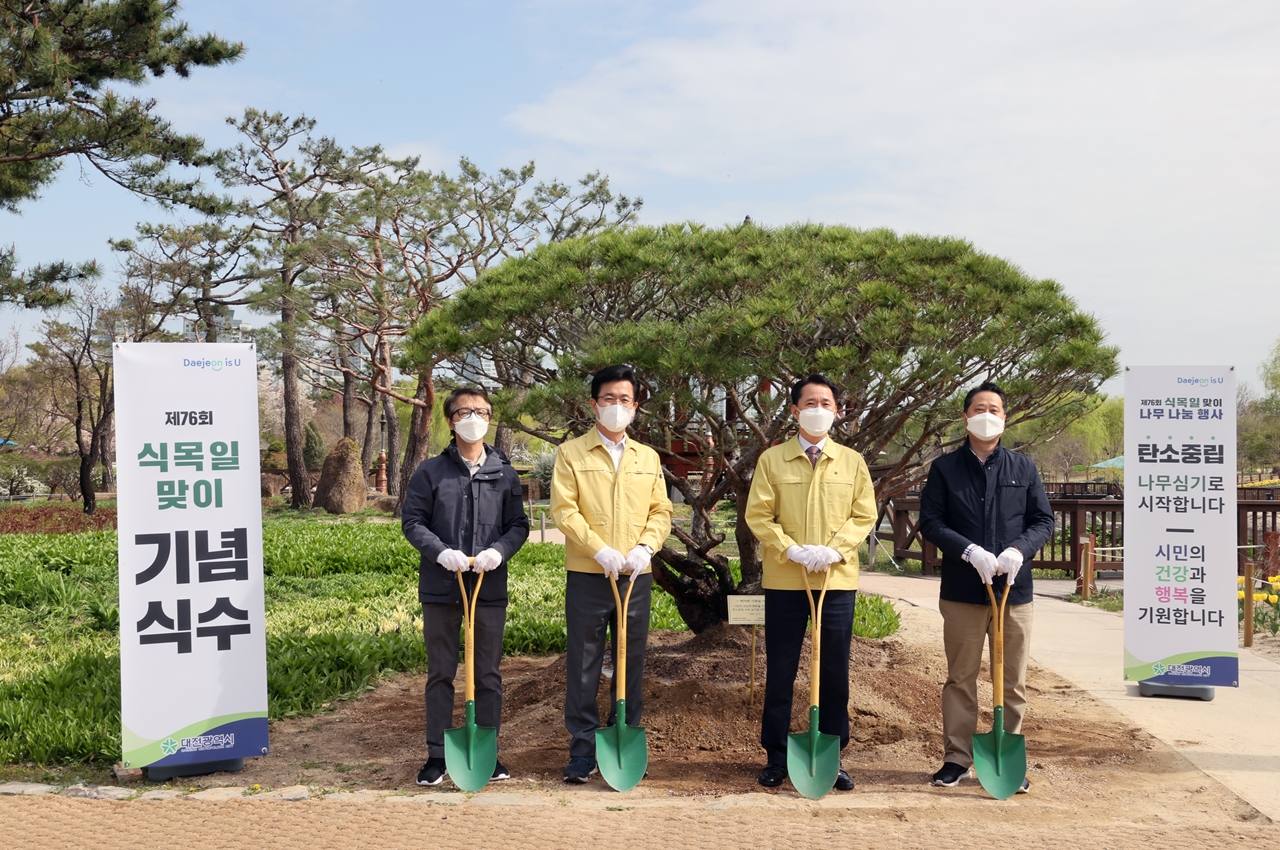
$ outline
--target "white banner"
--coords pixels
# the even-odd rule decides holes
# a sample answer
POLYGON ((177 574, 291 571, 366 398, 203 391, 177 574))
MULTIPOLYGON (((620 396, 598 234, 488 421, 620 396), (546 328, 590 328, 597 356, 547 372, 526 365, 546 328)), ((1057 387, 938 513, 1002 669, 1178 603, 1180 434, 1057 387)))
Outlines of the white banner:
POLYGON ((1165 684, 1238 686, 1236 504, 1236 381, 1232 367, 1160 367, 1126 367, 1124 392, 1125 416, 1124 606, 1125 680, 1165 684))
POLYGON ((267 702, 256 353, 252 344, 114 344, 117 459, 123 761, 130 766, 170 766, 267 754, 267 702))

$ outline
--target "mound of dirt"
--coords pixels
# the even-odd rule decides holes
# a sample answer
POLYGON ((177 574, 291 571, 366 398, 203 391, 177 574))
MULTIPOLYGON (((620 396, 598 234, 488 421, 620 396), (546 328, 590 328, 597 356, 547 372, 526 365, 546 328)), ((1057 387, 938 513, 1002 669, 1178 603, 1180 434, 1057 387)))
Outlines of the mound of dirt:
MULTIPOLYGON (((649 785, 677 795, 715 795, 761 790, 754 780, 765 758, 759 740, 764 671, 763 629, 757 643, 755 699, 751 698, 751 631, 745 627, 723 626, 701 634, 652 632, 646 656, 644 718, 650 748, 649 785)), ((272 724, 272 756, 250 760, 236 781, 275 787, 300 784, 332 788, 408 788, 425 758, 423 693, 425 674, 392 676, 358 700, 341 703, 329 714, 272 724)), ((946 669, 941 647, 894 637, 883 641, 855 639, 850 676, 851 742, 842 759, 859 783, 920 786, 942 760, 940 695, 946 669)), ((1027 683, 1031 705, 1023 728, 1029 739, 1033 769, 1073 775, 1098 765, 1132 762, 1152 745, 1147 734, 1119 722, 1100 723, 1090 713, 1096 704, 1063 681, 1033 665, 1027 683)), ((568 736, 563 723, 565 657, 511 657, 503 661, 505 693, 500 745, 502 759, 518 780, 557 783, 567 759, 568 736)), ((806 644, 795 689, 792 731, 807 728, 808 652, 806 644)), ((598 702, 602 719, 608 715, 611 661, 607 656, 598 702)), ((463 721, 462 689, 459 683, 454 726, 463 721)), ((990 683, 980 683, 980 702, 990 706, 990 683)), ((990 727, 989 710, 979 727, 990 727)))

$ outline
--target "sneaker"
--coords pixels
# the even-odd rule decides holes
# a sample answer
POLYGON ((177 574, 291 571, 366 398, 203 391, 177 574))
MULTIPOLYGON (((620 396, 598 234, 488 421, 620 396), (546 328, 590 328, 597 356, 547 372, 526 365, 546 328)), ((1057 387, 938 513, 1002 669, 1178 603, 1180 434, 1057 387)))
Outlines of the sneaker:
POLYGON ((941 769, 932 776, 931 782, 932 786, 949 787, 956 787, 962 780, 972 778, 972 772, 967 768, 952 762, 945 762, 941 769))
POLYGON ((510 779, 511 774, 502 764, 499 760, 495 765, 493 773, 491 777, 491 781, 498 781, 510 779))
POLYGON ((768 763, 758 776, 757 781, 759 785, 766 787, 779 787, 788 776, 786 766, 768 763))
POLYGON ((833 786, 834 790, 843 791, 852 791, 855 787, 855 783, 845 769, 840 768, 833 786))
POLYGON ((428 759, 418 774, 416 782, 420 786, 435 786, 440 784, 447 775, 447 769, 445 759, 441 757, 434 757, 428 759))
POLYGON ((597 766, 595 760, 587 757, 573 757, 564 770, 563 779, 567 783, 585 784, 591 775, 597 774, 597 766))
POLYGON ((1024 794, 1029 793, 1029 781, 1025 777, 1016 793, 1019 794, 1024 794))

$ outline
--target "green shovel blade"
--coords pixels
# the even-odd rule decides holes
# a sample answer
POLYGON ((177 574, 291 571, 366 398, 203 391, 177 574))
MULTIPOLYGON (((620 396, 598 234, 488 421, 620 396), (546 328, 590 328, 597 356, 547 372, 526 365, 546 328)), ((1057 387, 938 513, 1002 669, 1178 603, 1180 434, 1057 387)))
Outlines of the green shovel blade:
POLYGON ((601 775, 608 785, 618 791, 626 791, 632 789, 641 781, 647 769, 648 757, 646 731, 643 727, 630 727, 626 725, 626 699, 618 699, 615 705, 615 724, 596 730, 596 753, 597 765, 601 775))
POLYGON ((1004 730, 1003 706, 995 706, 992 732, 975 734, 972 741, 973 747, 974 767, 982 787, 997 799, 1007 799, 1017 792, 1026 776, 1027 765, 1025 736, 1008 733, 1004 730))
POLYGON ((475 724, 475 701, 467 701, 466 706, 466 722, 464 726, 445 730, 444 739, 446 765, 450 779, 463 791, 473 792, 481 789, 492 777, 497 761, 497 729, 475 724))
POLYGON ((790 734, 788 738, 787 755, 787 765, 789 778, 792 784, 801 795, 810 799, 820 799, 832 790, 840 768, 840 742, 837 736, 822 733, 818 730, 819 706, 811 706, 809 718, 810 728, 808 732, 790 734))

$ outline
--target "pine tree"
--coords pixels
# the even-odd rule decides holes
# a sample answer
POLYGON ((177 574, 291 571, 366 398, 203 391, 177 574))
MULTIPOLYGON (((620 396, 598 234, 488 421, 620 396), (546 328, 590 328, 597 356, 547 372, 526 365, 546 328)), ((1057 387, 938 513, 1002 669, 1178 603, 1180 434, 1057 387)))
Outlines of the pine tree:
MULTIPOLYGON (((155 113, 155 101, 122 95, 108 87, 113 83, 137 84, 172 71, 185 78, 193 66, 214 66, 235 60, 243 51, 242 45, 225 41, 212 34, 193 36, 177 18, 178 0, 0 0, 0 210, 14 212, 53 180, 66 157, 81 156, 111 181, 151 198, 212 209, 216 202, 199 194, 196 183, 173 181, 168 172, 170 165, 198 165, 204 162, 200 138, 179 133, 155 113)), ((12 249, 0 254, 0 301, 45 307, 66 299, 65 282, 96 276, 96 265, 56 263, 20 272, 12 249)))

